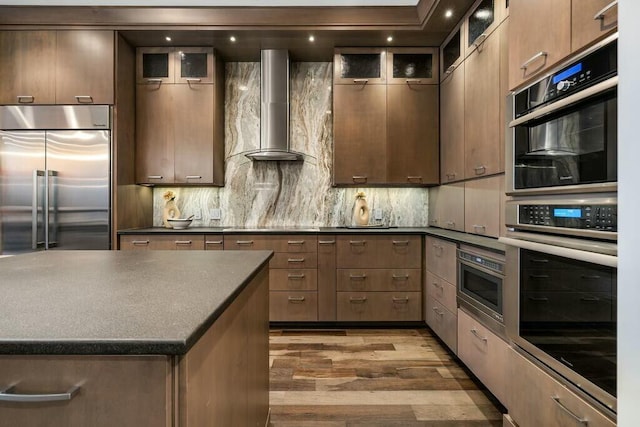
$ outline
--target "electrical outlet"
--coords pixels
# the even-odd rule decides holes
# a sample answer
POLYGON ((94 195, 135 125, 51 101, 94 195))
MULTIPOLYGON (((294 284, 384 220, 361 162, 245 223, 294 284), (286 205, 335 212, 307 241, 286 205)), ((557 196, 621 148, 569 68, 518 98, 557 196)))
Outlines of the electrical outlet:
POLYGON ((211 208, 209 212, 210 219, 215 220, 220 220, 221 218, 221 209, 217 208, 211 208))
POLYGON ((201 209, 196 209, 194 212, 194 220, 201 220, 202 218, 202 213, 201 209))
POLYGON ((373 209, 373 214, 374 220, 379 221, 381 221, 383 218, 383 214, 382 209, 376 208, 377 209, 373 209))

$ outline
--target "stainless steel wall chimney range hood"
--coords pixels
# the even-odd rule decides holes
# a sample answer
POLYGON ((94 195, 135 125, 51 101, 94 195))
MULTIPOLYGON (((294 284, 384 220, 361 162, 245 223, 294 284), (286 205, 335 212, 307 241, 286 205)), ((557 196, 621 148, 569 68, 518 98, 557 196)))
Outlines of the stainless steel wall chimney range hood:
POLYGON ((289 133, 289 84, 289 55, 287 50, 261 50, 261 94, 260 147, 258 151, 246 154, 246 157, 256 161, 289 161, 302 160, 302 154, 290 150, 289 133))

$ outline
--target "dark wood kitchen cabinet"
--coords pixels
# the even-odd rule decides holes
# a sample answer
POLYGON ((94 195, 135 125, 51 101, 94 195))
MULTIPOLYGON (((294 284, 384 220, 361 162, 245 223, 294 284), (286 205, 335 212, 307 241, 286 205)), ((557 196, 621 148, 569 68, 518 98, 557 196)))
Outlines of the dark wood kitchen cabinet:
POLYGON ((138 73, 136 95, 136 181, 143 184, 177 184, 224 185, 224 64, 213 56, 213 50, 208 48, 178 49, 140 48, 137 53, 138 73), (192 53, 197 58, 185 66, 184 58, 192 53))
POLYGON ((437 50, 432 48, 403 48, 385 49, 381 48, 347 49, 336 49, 334 67, 334 162, 333 185, 383 185, 388 184, 411 185, 431 185, 439 183, 438 138, 438 61, 437 50), (361 57, 367 59, 368 63, 357 67, 351 64, 361 57))
POLYGON ((509 88, 513 90, 567 56, 571 49, 571 0, 510 0, 509 11, 510 28, 509 37, 509 88))
POLYGON ((441 175, 440 179, 442 184, 463 180, 465 175, 464 171, 465 147, 465 128, 464 124, 465 112, 465 63, 461 62, 457 67, 449 71, 448 76, 440 83, 440 103, 441 113, 440 120, 441 126, 440 147, 441 175))
POLYGON ((205 239, 204 235, 183 234, 157 234, 155 235, 124 235, 120 236, 120 250, 205 250, 205 239))
POLYGON ((486 175, 496 174, 504 171, 503 155, 504 149, 500 129, 504 126, 500 111, 500 106, 502 95, 501 88, 500 55, 501 37, 506 37, 502 24, 497 30, 483 40, 464 62, 464 140, 465 164, 464 177, 468 179, 486 175))
POLYGON ((3 65, 0 70, 0 104, 114 104, 114 32, 106 30, 61 30, 59 31, 0 31, 0 61, 3 65))

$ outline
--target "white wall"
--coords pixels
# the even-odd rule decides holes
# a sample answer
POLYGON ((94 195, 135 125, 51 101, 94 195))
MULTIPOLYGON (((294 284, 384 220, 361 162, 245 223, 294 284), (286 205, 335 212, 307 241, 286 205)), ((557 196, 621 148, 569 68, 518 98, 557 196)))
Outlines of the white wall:
POLYGON ((640 15, 640 2, 636 0, 620 0, 619 5, 619 24, 620 30, 619 53, 619 231, 618 313, 618 425, 624 427, 640 426, 640 260, 636 258, 640 241, 640 228, 637 221, 640 211, 640 127, 640 108, 637 103, 640 98, 640 50, 637 43, 640 38, 640 27, 637 20, 640 15))

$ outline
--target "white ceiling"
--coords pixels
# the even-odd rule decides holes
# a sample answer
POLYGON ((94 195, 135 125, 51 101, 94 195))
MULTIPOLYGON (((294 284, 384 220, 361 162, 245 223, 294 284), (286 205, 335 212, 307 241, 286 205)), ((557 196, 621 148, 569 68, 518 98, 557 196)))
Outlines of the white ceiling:
POLYGON ((39 6, 153 6, 176 7, 202 6, 211 7, 253 6, 256 7, 279 6, 415 6, 419 0, 267 0, 184 0, 180 1, 176 0, 0 0, 0 5, 39 6))

